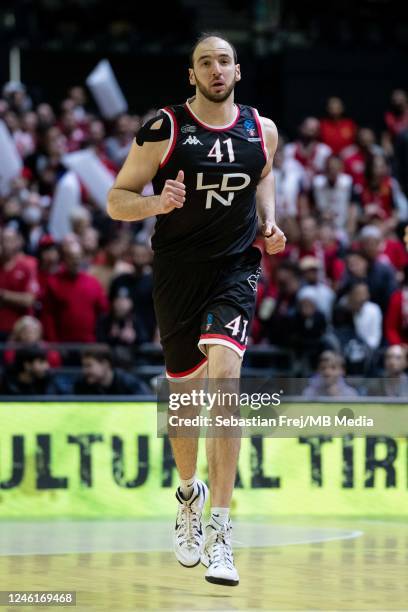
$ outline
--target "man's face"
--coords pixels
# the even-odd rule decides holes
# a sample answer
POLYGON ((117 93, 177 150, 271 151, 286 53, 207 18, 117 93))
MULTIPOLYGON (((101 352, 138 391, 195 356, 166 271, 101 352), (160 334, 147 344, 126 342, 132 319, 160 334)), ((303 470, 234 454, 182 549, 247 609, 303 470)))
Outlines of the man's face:
POLYGON ((147 246, 140 244, 134 244, 131 248, 132 261, 134 265, 137 270, 142 270, 145 266, 150 264, 152 259, 152 255, 151 251, 147 246))
POLYGON ((97 120, 92 122, 90 126, 89 133, 90 140, 91 142, 96 144, 102 142, 105 136, 105 129, 103 123, 97 120))
POLYGON ((321 375, 324 379, 327 385, 334 384, 338 382, 343 373, 342 368, 336 360, 332 359, 324 359, 319 365, 319 371, 321 375))
POLYGON ((285 296, 290 296, 295 294, 298 289, 299 285, 299 281, 296 275, 290 270, 282 269, 278 269, 276 278, 278 289, 281 294, 285 296))
POLYGON ((83 88, 79 86, 76 86, 71 88, 70 93, 70 97, 76 104, 80 105, 84 105, 86 102, 86 96, 85 92, 83 88))
POLYGON ((382 177, 387 176, 388 172, 388 169, 387 164, 385 158, 379 155, 378 155, 374 158, 373 165, 373 169, 375 176, 382 177))
POLYGON ((302 238, 306 241, 315 241, 317 238, 317 225, 314 219, 310 217, 311 218, 306 218, 302 220, 300 225, 302 238))
POLYGON ((375 137, 374 133, 371 129, 367 128, 362 128, 358 131, 357 136, 357 142, 362 148, 367 149, 371 148, 375 142, 375 137))
POLYGON ((202 95, 208 100, 212 102, 219 103, 223 102, 231 95, 236 83, 241 77, 239 64, 235 64, 233 51, 227 42, 217 37, 209 37, 200 43, 195 50, 193 60, 193 68, 189 68, 189 79, 191 85, 195 85, 202 95))
POLYGON ((41 265, 46 268, 54 266, 58 264, 60 260, 59 252, 57 246, 51 246, 41 252, 41 258, 40 256, 41 265))
POLYGON ((75 276, 81 270, 82 262, 82 249, 79 243, 74 242, 69 244, 64 251, 64 262, 69 273, 75 276))
POLYGON ((29 366, 30 373, 36 380, 44 379, 47 375, 49 371, 49 365, 47 360, 43 358, 38 358, 33 360, 29 366))
POLYGON ((350 273, 359 278, 362 278, 366 276, 368 267, 368 262, 364 257, 357 253, 352 253, 347 258, 347 265, 350 273))
POLYGON ((326 173, 329 180, 335 182, 342 169, 342 162, 340 159, 334 158, 329 158, 327 162, 326 169, 326 173))
POLYGON ((41 340, 42 331, 40 322, 35 319, 27 319, 24 326, 21 329, 18 339, 21 342, 29 344, 33 344, 41 340))
POLYGON ((366 256, 372 260, 376 259, 379 253, 381 243, 381 239, 377 238, 373 236, 367 236, 361 240, 361 250, 366 256))
POLYGON ((398 89, 392 92, 391 99, 391 104, 393 108, 397 110, 401 110, 405 108, 408 102, 406 93, 402 90, 398 89))
POLYGON ((303 317, 306 318, 312 317, 316 312, 316 307, 315 303, 311 300, 305 298, 300 301, 300 311, 303 317))
POLYGON ((12 228, 5 228, 3 231, 1 236, 0 251, 4 258, 8 259, 12 257, 16 254, 21 250, 22 244, 21 236, 12 228))
POLYGON ((341 99, 337 97, 331 97, 328 99, 327 106, 327 111, 329 115, 333 118, 337 118, 341 116, 344 112, 344 108, 343 103, 341 99))
POLYGON ((316 268, 307 268, 303 273, 303 277, 308 284, 312 284, 313 285, 318 283, 319 277, 319 270, 316 266, 316 268))
POLYGON ((364 303, 369 300, 369 293, 368 286, 362 283, 357 285, 350 291, 349 298, 349 303, 352 311, 356 311, 360 310, 364 303))
POLYGON ((313 117, 307 117, 302 123, 300 127, 300 134, 302 139, 306 142, 310 142, 318 138, 320 129, 319 124, 319 120, 313 117))
POLYGON ((92 357, 84 357, 82 363, 82 368, 83 374, 85 379, 88 384, 101 384, 106 380, 106 376, 109 369, 109 364, 105 361, 100 361, 92 357))
POLYGON ((395 376, 401 374, 406 369, 407 365, 407 360, 405 352, 401 346, 391 346, 387 351, 385 357, 385 369, 387 374, 391 376, 395 376))

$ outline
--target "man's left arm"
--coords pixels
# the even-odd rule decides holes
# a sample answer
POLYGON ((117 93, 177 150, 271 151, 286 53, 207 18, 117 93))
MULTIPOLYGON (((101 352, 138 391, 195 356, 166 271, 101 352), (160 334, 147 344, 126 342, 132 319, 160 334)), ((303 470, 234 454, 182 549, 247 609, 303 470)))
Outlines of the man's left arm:
POLYGON ((268 154, 267 162, 262 172, 260 181, 259 181, 256 194, 258 215, 261 221, 263 234, 265 239, 265 249, 268 254, 275 254, 284 250, 286 242, 286 238, 284 234, 276 224, 275 213, 275 181, 272 166, 278 142, 278 134, 276 126, 270 119, 261 117, 262 126, 265 139, 265 144, 268 154))

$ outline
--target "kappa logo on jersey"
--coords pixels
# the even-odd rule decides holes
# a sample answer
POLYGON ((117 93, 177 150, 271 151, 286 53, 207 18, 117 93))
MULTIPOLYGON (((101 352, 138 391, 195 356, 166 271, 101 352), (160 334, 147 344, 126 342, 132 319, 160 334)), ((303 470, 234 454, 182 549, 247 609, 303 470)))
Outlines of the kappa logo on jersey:
POLYGON ((231 173, 223 174, 221 183, 203 185, 204 177, 204 173, 197 173, 197 177, 196 190, 207 190, 206 204, 205 208, 211 210, 213 198, 225 206, 231 206, 233 200, 235 195, 234 191, 239 191, 246 188, 250 183, 250 176, 243 173, 231 173), (238 184, 230 184, 230 179, 242 179, 242 182, 238 184), (222 192, 227 192, 227 198, 224 198, 221 194, 215 191, 217 189, 222 192))
POLYGON ((187 139, 181 144, 185 145, 187 144, 196 145, 202 145, 202 142, 195 136, 193 136, 189 135, 187 139))
POLYGON ((183 125, 181 128, 181 132, 185 134, 197 132, 197 127, 193 125, 190 125, 186 124, 188 125, 183 125))

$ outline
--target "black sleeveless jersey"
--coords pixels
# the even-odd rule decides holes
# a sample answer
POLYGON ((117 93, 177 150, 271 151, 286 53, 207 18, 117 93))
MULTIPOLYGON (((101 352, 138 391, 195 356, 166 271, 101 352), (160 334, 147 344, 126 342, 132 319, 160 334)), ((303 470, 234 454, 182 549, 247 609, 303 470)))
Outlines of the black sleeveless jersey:
POLYGON ((169 144, 153 182, 154 194, 160 194, 167 179, 175 179, 179 170, 183 170, 186 189, 186 200, 183 207, 163 215, 158 215, 152 240, 152 246, 156 255, 178 258, 188 261, 206 261, 242 253, 251 245, 256 236, 257 224, 255 193, 267 156, 261 123, 256 109, 243 105, 236 105, 236 118, 230 125, 217 127, 209 126, 198 119, 188 103, 167 107, 160 111, 172 125, 169 144))

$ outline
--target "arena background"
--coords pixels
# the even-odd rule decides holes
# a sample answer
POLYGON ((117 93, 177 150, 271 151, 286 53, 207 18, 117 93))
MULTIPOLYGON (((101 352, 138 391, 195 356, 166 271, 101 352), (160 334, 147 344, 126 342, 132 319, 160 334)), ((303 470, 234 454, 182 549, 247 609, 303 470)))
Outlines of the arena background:
MULTIPOLYGON (((2 391, 0 409, 0 590, 76 590, 79 609, 190 609, 215 610, 284 609, 407 610, 408 593, 404 565, 407 551, 408 427, 401 434, 325 439, 319 436, 270 439, 259 436, 244 439, 232 512, 236 527, 237 562, 242 576, 241 592, 232 594, 222 587, 218 592, 205 584, 198 568, 185 576, 170 554, 176 475, 167 439, 157 437, 155 385, 163 370, 161 350, 153 333, 126 356, 114 347, 114 365, 140 377, 144 390, 110 400, 108 396, 82 395, 72 386, 81 374, 81 353, 101 339, 95 336, 88 344, 74 338, 65 342, 47 336, 37 344, 60 355, 53 367, 60 385, 43 395, 5 391, 17 351, 34 348, 2 332, 2 391)), ((374 129, 377 147, 383 143, 385 113, 390 107, 391 91, 408 89, 408 8, 393 0, 355 2, 203 1, 180 0, 165 5, 87 0, 4 0, 0 7, 0 85, 21 80, 34 110, 41 102, 50 104, 58 117, 70 86, 85 86, 86 79, 101 59, 109 61, 132 114, 142 120, 154 109, 184 100, 192 93, 187 83, 188 51, 200 31, 217 30, 228 36, 237 47, 243 75, 235 96, 275 121, 284 143, 297 140, 299 124, 307 117, 323 117, 329 96, 339 96, 344 102, 346 113, 359 126, 374 129)), ((244 364, 245 376, 312 377, 317 366, 316 356, 305 360, 297 347, 274 345, 260 330, 244 364)), ((408 331, 401 329, 402 342, 391 342, 384 331, 379 348, 370 354, 369 364, 356 370, 348 363, 349 383, 381 403, 405 412, 406 386, 397 404, 387 389, 383 355, 389 346, 408 344, 408 331)), ((82 200, 100 234, 95 262, 100 264, 112 225, 106 224, 91 197, 82 200)), ((391 173, 407 196, 408 168, 387 149, 385 154, 391 173)), ((6 201, 20 197, 21 186, 1 195, 2 227, 7 227, 6 201)), ((395 293, 408 285, 407 260, 396 271, 395 293)), ((400 215, 395 238, 403 246, 407 218, 400 215)), ((87 89, 86 111, 100 117, 99 107, 87 89)), ((314 396, 323 411, 333 410, 324 397, 314 396)), ((358 398, 341 399, 342 406, 356 407, 358 398)), ((37 249, 25 243, 24 253, 37 258, 37 249)), ((203 443, 200 456, 200 473, 206 477, 203 443)), ((40 194, 54 200, 56 181, 51 190, 40 194)), ((42 237, 50 238, 44 214, 42 237)), ((115 123, 104 121, 109 136, 115 123)), ((130 251, 122 253, 123 261, 131 262, 130 251)), ((39 190, 31 176, 28 189, 39 190)), ((266 262, 265 276, 274 272, 266 262)), ((18 220, 27 204, 22 200, 18 220)), ((33 312, 42 321, 42 310, 33 312)), ((340 251, 344 260, 348 246, 340 251)), ((86 148, 86 137, 78 148, 86 148)))

